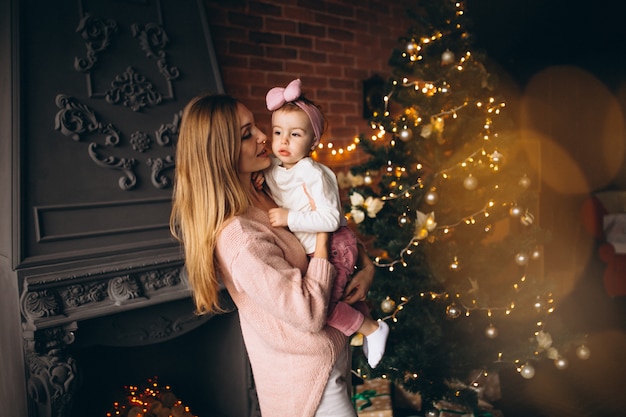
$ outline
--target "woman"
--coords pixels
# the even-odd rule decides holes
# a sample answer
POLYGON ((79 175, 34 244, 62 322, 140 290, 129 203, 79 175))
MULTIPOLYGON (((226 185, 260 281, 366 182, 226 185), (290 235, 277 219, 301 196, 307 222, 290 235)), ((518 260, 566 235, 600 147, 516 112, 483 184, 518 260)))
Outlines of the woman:
MULTIPOLYGON (((253 185, 253 174, 270 166, 269 155, 265 147, 266 137, 255 124, 252 113, 234 98, 223 95, 208 95, 192 99, 184 111, 177 144, 176 175, 170 224, 173 235, 183 243, 189 280, 199 314, 220 312, 219 298, 220 282, 225 286, 238 309, 244 341, 249 355, 263 417, 323 416, 352 417, 356 415, 349 397, 349 348, 346 336, 325 324, 334 271, 328 260, 329 233, 318 233, 313 258, 309 261, 297 238, 284 228, 275 228, 270 225, 267 211, 277 206, 268 195, 253 185)), ((373 266, 362 249, 359 258, 367 268, 353 278, 346 301, 351 302, 364 298, 373 276, 373 266)))

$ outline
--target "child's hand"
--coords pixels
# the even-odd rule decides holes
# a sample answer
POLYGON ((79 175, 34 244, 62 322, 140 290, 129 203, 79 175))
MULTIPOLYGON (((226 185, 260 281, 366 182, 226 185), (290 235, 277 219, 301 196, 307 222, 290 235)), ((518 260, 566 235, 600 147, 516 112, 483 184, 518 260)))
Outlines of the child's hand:
POLYGON ((255 189, 259 191, 262 190, 264 182, 264 176, 263 172, 260 171, 252 173, 252 181, 255 188, 255 189))
POLYGON ((288 226, 288 215, 289 211, 283 208, 272 208, 268 211, 270 223, 274 227, 280 227, 284 226, 284 227, 288 226))

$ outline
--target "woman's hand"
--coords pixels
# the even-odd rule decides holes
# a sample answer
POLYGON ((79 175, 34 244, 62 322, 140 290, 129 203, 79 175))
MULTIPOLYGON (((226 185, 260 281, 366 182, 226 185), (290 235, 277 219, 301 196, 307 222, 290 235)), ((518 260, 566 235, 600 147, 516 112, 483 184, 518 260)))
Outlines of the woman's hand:
POLYGON ((357 265, 358 269, 347 285, 344 292, 344 296, 342 300, 348 304, 352 304, 358 301, 364 301, 366 298, 370 287, 373 281, 375 269, 374 265, 369 257, 365 248, 360 242, 358 245, 359 253, 358 251, 359 257, 357 265))
POLYGON ((254 186, 257 191, 262 191, 265 180, 264 175, 262 171, 259 171, 257 172, 252 173, 252 181, 254 186))

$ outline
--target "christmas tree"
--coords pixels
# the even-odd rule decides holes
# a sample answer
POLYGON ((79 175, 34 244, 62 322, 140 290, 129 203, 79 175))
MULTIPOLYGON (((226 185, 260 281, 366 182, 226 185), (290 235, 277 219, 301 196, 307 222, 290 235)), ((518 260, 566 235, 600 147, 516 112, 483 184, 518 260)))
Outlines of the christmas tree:
MULTIPOLYGON (((426 3, 414 15, 415 22, 390 56, 391 76, 367 98, 372 108, 371 125, 374 133, 360 137, 358 145, 368 156, 367 162, 350 169, 352 183, 346 212, 369 248, 378 270, 369 297, 376 317, 387 321, 392 328, 383 360, 374 370, 369 368, 361 355, 355 355, 355 368, 363 377, 385 377, 422 397, 425 413, 442 401, 454 402, 475 410, 477 406, 479 378, 508 366, 516 368, 524 378, 533 378, 535 361, 548 358, 559 368, 567 367, 565 353, 573 340, 553 316, 555 301, 542 269, 543 245, 550 235, 538 225, 538 200, 540 179, 531 166, 532 151, 520 144, 503 97, 499 96, 497 78, 487 66, 486 57, 475 49, 463 3, 444 0, 426 3)), ((587 347, 578 343, 579 357, 589 356, 587 347)))

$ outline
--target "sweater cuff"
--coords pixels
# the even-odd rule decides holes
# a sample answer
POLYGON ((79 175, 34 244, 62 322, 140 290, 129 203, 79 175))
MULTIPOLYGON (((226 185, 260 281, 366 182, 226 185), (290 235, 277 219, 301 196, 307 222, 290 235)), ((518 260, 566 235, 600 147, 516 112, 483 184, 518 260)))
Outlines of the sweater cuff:
POLYGON ((328 259, 314 257, 310 259, 308 270, 307 274, 309 278, 315 279, 321 283, 331 282, 333 278, 335 273, 335 269, 328 259))

